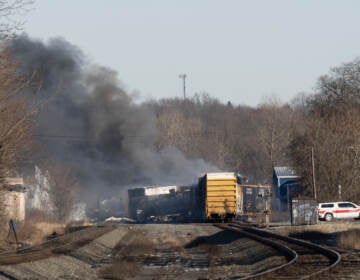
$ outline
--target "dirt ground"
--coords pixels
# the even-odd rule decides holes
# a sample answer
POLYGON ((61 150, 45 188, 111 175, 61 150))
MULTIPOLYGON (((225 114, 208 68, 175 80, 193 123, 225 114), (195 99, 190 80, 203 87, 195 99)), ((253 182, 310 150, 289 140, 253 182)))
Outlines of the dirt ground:
POLYGON ((109 279, 226 279, 235 275, 241 276, 260 269, 285 262, 284 258, 275 251, 235 233, 222 230, 209 224, 161 225, 152 225, 134 226, 115 247, 113 253, 113 263, 100 270, 99 276, 109 279))

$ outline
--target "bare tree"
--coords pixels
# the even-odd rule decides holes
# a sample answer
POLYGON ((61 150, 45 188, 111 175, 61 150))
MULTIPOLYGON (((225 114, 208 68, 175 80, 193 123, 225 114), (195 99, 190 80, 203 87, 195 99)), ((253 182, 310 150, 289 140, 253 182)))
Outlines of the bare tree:
MULTIPOLYGON (((6 191, 3 186, 5 177, 10 175, 11 170, 13 170, 26 153, 30 151, 33 119, 34 112, 29 111, 24 97, 20 93, 24 86, 25 82, 16 76, 16 65, 11 59, 8 53, 0 50, 0 212, 4 213, 5 209, 6 191)), ((0 219, 3 228, 4 219, 3 215, 0 219)))
MULTIPOLYGON (((17 73, 17 65, 7 48, 6 44, 0 45, 0 183, 8 171, 13 168, 23 152, 28 149, 31 138, 31 132, 32 118, 36 112, 36 109, 29 109, 29 104, 22 93, 23 89, 30 84, 26 80, 21 78, 17 73)), ((26 12, 33 3, 31 0, 8 0, 4 1, 0 0, 0 42, 4 43, 4 39, 10 38, 22 27, 22 22, 16 19, 16 16, 26 12)))
POLYGON ((28 150, 31 136, 31 118, 27 106, 26 101, 20 93, 25 84, 24 80, 18 77, 16 72, 17 68, 16 64, 12 59, 9 53, 5 49, 5 40, 14 36, 17 30, 21 29, 22 23, 18 20, 14 16, 26 10, 33 1, 19 0, 10 0, 8 1, 0 1, 0 43, 3 43, 0 46, 0 212, 3 213, 5 208, 4 201, 6 192, 3 187, 4 179, 19 160, 23 152, 28 150))
POLYGON ((196 98, 183 100, 173 99, 164 100, 160 102, 160 109, 158 109, 158 126, 161 132, 161 136, 159 148, 166 146, 175 146, 185 153, 189 157, 196 158, 200 157, 211 163, 215 164, 216 166, 225 168, 228 149, 225 142, 226 138, 226 131, 229 123, 225 119, 227 107, 215 100, 210 98, 208 95, 201 99, 196 98))
POLYGON ((77 181, 71 170, 68 166, 60 164, 53 164, 48 168, 48 173, 50 188, 49 195, 54 208, 54 215, 58 220, 62 222, 66 222, 73 209, 75 202, 75 192, 77 184, 77 181))
POLYGON ((32 118, 36 112, 28 110, 27 104, 25 99, 21 92, 26 82, 17 77, 16 72, 16 64, 11 59, 9 53, 0 51, 0 180, 3 179, 7 171, 14 167, 24 151, 28 151, 31 141, 32 118))
POLYGON ((194 157, 199 156, 199 147, 200 143, 199 139, 201 135, 202 131, 202 122, 200 118, 196 117, 186 117, 183 113, 176 109, 165 109, 158 115, 158 126, 162 132, 162 136, 160 140, 159 147, 160 149, 166 146, 175 146, 181 150, 185 153, 194 157))
POLYGON ((360 192, 357 187, 359 183, 360 177, 359 166, 360 168, 360 160, 359 156, 360 148, 359 144, 360 138, 359 132, 360 126, 360 111, 357 109, 349 109, 345 111, 327 114, 325 118, 319 114, 309 116, 306 132, 293 140, 292 152, 295 164, 305 180, 307 186, 309 187, 307 193, 312 195, 312 189, 313 185, 312 181, 311 162, 311 148, 314 152, 317 187, 317 196, 321 201, 339 199, 338 189, 340 184, 342 186, 342 199, 360 199, 360 192))
POLYGON ((254 128, 255 132, 255 141, 254 145, 257 145, 259 154, 263 163, 260 167, 263 171, 263 175, 262 177, 270 179, 274 166, 279 165, 289 165, 288 148, 292 137, 293 121, 293 112, 288 104, 283 104, 275 98, 271 98, 259 106, 254 117, 256 121, 256 124, 254 128))
POLYGON ((21 30, 24 23, 18 16, 21 16, 29 10, 34 1, 30 0, 0 0, 0 40, 8 39, 14 36, 17 31, 21 30))
POLYGON ((185 100, 175 99, 162 100, 156 105, 152 104, 156 109, 158 117, 158 123, 161 133, 160 148, 169 145, 179 147, 188 157, 200 157, 224 170, 239 171, 249 177, 254 182, 271 182, 272 167, 276 164, 289 164, 289 159, 287 150, 291 137, 293 109, 289 106, 281 104, 275 100, 271 100, 256 108, 252 108, 244 106, 234 106, 230 103, 224 104, 206 94, 194 96, 185 100))
POLYGON ((329 74, 321 76, 318 80, 315 94, 308 99, 309 108, 314 112, 321 112, 322 116, 323 116, 332 111, 346 110, 346 109, 360 106, 360 57, 350 62, 331 69, 329 74))
POLYGON ((308 193, 312 193, 312 177, 310 156, 312 148, 314 150, 317 187, 317 196, 322 201, 338 199, 360 200, 360 192, 358 185, 360 182, 360 160, 359 156, 360 148, 360 64, 358 59, 354 61, 332 69, 329 74, 319 78, 317 89, 315 94, 308 99, 307 104, 307 110, 304 110, 304 118, 305 130, 294 138, 292 147, 292 151, 294 162, 308 186, 308 193), (341 197, 339 197, 339 188, 340 184, 342 191, 341 197))

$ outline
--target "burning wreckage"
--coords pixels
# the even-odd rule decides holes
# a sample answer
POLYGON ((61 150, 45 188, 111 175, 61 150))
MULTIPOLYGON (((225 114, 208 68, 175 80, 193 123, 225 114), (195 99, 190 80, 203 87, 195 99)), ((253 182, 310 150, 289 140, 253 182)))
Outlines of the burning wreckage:
POLYGON ((229 221, 239 217, 254 217, 261 216, 269 212, 267 200, 269 196, 270 186, 243 185, 235 173, 228 172, 218 173, 208 173, 199 178, 198 184, 189 186, 153 186, 136 188, 128 190, 129 204, 129 216, 133 219, 139 222, 185 222, 208 221, 229 221))
POLYGON ((195 219, 198 213, 196 213, 197 190, 196 186, 152 186, 148 187, 143 187, 128 190, 129 202, 129 214, 131 218, 139 222, 179 222, 193 220, 195 219))

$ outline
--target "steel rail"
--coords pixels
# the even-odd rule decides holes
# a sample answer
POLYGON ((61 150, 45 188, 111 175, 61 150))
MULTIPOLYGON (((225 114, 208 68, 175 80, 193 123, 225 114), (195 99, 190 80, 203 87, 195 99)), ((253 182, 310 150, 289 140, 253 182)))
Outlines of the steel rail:
MULTIPOLYGON (((298 245, 309 248, 326 256, 330 260, 331 264, 319 270, 304 276, 297 278, 300 279, 308 279, 326 272, 333 268, 340 263, 341 259, 341 255, 337 251, 323 247, 323 246, 316 244, 303 240, 281 235, 258 229, 248 226, 250 225, 245 225, 238 223, 232 223, 228 226, 240 229, 248 233, 252 233, 257 236, 266 237, 281 240, 288 243, 298 245)), ((254 278, 258 276, 251 276, 247 278, 240 278, 243 279, 254 278)), ((270 270, 265 272, 270 273, 276 270, 270 270)), ((268 239, 268 241, 275 242, 268 239)), ((264 275, 266 273, 261 273, 264 275)))
POLYGON ((271 241, 271 240, 267 239, 255 234, 245 231, 241 229, 232 227, 228 225, 216 224, 214 225, 220 228, 237 232, 239 232, 244 235, 254 240, 258 241, 262 243, 270 246, 282 252, 286 255, 289 260, 289 261, 279 266, 277 266, 267 270, 255 273, 250 274, 246 276, 240 277, 235 277, 232 279, 249 279, 257 277, 259 277, 268 273, 283 269, 284 268, 291 265, 297 261, 298 257, 298 255, 296 251, 285 245, 271 241))
POLYGON ((25 253, 26 251, 33 250, 37 250, 47 248, 46 246, 54 243, 58 241, 63 242, 65 237, 67 237, 68 238, 71 234, 73 238, 73 236, 80 235, 85 231, 90 229, 91 228, 100 228, 97 226, 94 226, 90 227, 85 227, 76 231, 68 233, 61 234, 53 238, 31 246, 21 247, 17 249, 6 250, 0 252, 0 257, 5 256, 10 254, 21 253, 25 253))
POLYGON ((95 239, 106 233, 112 229, 112 227, 95 227, 91 228, 91 232, 84 229, 68 234, 57 237, 51 240, 49 240, 31 247, 26 248, 10 252, 0 254, 0 265, 6 265, 30 261, 43 259, 49 257, 61 254, 65 254, 77 249, 91 242, 95 239))
POLYGON ((10 280, 18 280, 18 278, 16 278, 9 274, 2 271, 0 271, 0 276, 1 276, 10 280))

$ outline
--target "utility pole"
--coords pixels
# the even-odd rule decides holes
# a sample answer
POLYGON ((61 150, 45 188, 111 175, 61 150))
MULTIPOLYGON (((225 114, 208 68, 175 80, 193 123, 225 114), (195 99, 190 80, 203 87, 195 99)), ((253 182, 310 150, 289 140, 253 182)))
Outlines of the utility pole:
POLYGON ((180 73, 179 78, 183 80, 183 94, 185 100, 186 98, 186 79, 187 75, 185 74, 181 74, 180 73))
POLYGON ((315 173, 314 157, 314 148, 312 147, 311 151, 312 165, 312 169, 313 185, 313 190, 315 200, 317 198, 316 189, 315 173))

